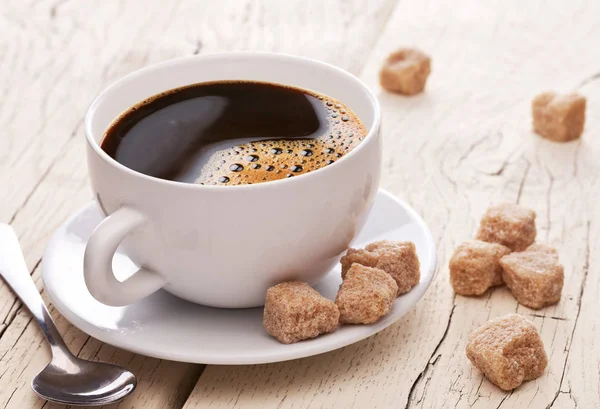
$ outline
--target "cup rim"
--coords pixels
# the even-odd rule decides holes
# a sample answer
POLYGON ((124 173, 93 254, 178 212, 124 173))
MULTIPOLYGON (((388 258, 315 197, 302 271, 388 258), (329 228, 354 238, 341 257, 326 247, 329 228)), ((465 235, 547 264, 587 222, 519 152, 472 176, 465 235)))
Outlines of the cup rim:
POLYGON ((226 186, 212 185, 203 185, 164 179, 142 173, 132 169, 120 163, 106 153, 100 146, 93 137, 91 121, 95 111, 105 97, 107 92, 123 82, 127 80, 160 68, 177 65, 185 61, 195 59, 206 60, 217 59, 225 57, 270 58, 292 60, 319 65, 347 78, 353 81, 366 91, 366 95, 374 111, 374 119, 363 141, 355 148, 333 164, 342 163, 362 150, 369 141, 374 138, 380 127, 381 121, 381 109, 378 99, 364 82, 348 71, 329 63, 320 60, 284 53, 240 51, 236 52, 219 52, 187 56, 167 60, 138 69, 118 79, 105 88, 93 99, 85 113, 84 122, 84 131, 87 142, 97 155, 106 163, 134 177, 163 185, 188 189, 232 191, 223 187, 233 188, 237 190, 276 187, 283 183, 290 184, 297 183, 298 179, 307 181, 310 177, 314 178, 323 172, 330 170, 331 166, 326 166, 307 173, 295 178, 286 178, 270 181, 264 183, 226 186))

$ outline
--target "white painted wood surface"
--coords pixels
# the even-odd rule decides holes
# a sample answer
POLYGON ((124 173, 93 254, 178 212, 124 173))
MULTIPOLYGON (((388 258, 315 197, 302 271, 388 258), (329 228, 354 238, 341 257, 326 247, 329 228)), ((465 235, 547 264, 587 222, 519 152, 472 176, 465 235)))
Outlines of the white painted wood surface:
MULTIPOLYGON (((180 1, 3 0, 0 4, 0 188, 0 221, 10 222, 18 232, 30 268, 39 285, 39 264, 46 241, 61 222, 89 200, 80 121, 91 98, 110 82, 142 66, 176 56, 227 50, 265 50, 300 54, 332 62, 360 76, 377 91, 384 109, 385 159, 383 186, 412 204, 429 223, 438 244, 439 273, 427 295, 409 315, 383 333, 341 350, 287 363, 241 367, 199 366, 156 360, 121 351, 84 335, 55 313, 68 344, 81 356, 126 364, 140 377, 140 389, 119 408, 399 408, 600 408, 600 328, 597 311, 600 288, 599 245, 600 105, 600 3, 594 0, 551 1, 463 0, 451 2, 406 0, 180 1), (518 305, 507 290, 502 287, 477 298, 455 297, 448 282, 447 261, 454 247, 474 234, 479 217, 491 201, 515 201, 536 209, 539 239, 558 247, 567 277, 561 303, 537 312, 518 305), (489 319, 515 310, 533 320, 539 328, 551 361, 545 375, 508 394, 498 390, 473 369, 463 354, 467 333, 489 319), (565 145, 546 142, 531 132, 529 102, 541 90, 576 90, 588 97, 588 119, 582 140, 565 145), (410 99, 380 91, 376 79, 380 63, 391 50, 403 45, 416 45, 433 57, 433 71, 425 93, 410 99)), ((29 389, 29 380, 47 362, 49 354, 35 325, 4 284, 0 284, 0 408, 61 407, 38 400, 29 389)))

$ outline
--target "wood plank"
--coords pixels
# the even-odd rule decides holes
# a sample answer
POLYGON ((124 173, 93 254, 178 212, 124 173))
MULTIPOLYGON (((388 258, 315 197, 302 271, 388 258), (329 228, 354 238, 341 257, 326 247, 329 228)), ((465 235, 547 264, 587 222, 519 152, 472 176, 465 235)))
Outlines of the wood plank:
POLYGON ((598 160, 600 120, 594 113, 600 102, 600 49, 589 46, 591 40, 600 36, 600 27, 595 23, 600 4, 591 1, 541 2, 494 1, 424 2, 414 0, 399 3, 361 76, 376 89, 379 65, 388 53, 402 45, 416 45, 433 55, 433 72, 425 93, 410 99, 382 92, 385 168, 382 185, 413 205, 428 222, 438 243, 439 275, 425 297, 407 317, 378 335, 344 349, 306 359, 277 364, 237 367, 207 366, 185 408, 294 408, 325 407, 488 408, 599 407, 600 401, 598 370, 600 351, 594 342, 599 330, 594 306, 598 298, 598 227, 600 212, 597 208, 599 169, 598 160), (504 200, 521 203, 537 210, 539 240, 557 246, 567 275, 561 303, 537 312, 519 305, 504 287, 475 298, 454 296, 448 281, 447 263, 454 247, 474 234, 483 211, 492 202, 504 200), (489 318, 516 311, 532 319, 539 328, 551 361, 545 375, 510 393, 503 392, 484 379, 469 363, 464 353, 467 334, 489 318), (579 88, 589 99, 589 114, 583 140, 568 144, 552 144, 531 133, 530 100, 539 92, 550 89, 565 91, 579 88))
MULTIPOLYGON (((584 143, 578 151, 578 159, 572 163, 577 165, 572 172, 582 175, 580 184, 588 193, 584 211, 591 216, 585 225, 580 227, 586 231, 585 244, 576 255, 578 264, 582 268, 572 275, 572 279, 580 282, 579 292, 571 295, 577 302, 577 312, 575 316, 565 360, 560 373, 560 388, 556 390, 550 408, 570 408, 574 407, 587 408, 599 407, 600 397, 599 389, 600 381, 600 373, 598 369, 600 358, 600 345, 595 341, 600 334, 600 327, 597 314, 597 306, 600 295, 600 260, 597 252, 599 240, 600 222, 594 205, 600 199, 597 145, 584 143)), ((596 80, 581 87, 581 91, 587 96, 590 106, 600 106, 600 81, 596 80)), ((590 129, 596 130, 600 129, 600 117, 593 114, 588 116, 588 134, 590 129)), ((571 231, 563 229, 562 234, 566 243, 570 241, 571 231)), ((566 192, 557 189, 554 194, 557 200, 561 200, 566 192)), ((577 211, 577 208, 570 208, 569 212, 577 211)))
MULTIPOLYGON (((182 1, 166 3, 158 1, 105 1, 101 6, 91 1, 63 1, 21 2, 10 0, 0 15, 3 31, 0 46, 5 64, 0 64, 0 87, 7 109, 0 110, 0 123, 7 132, 0 140, 0 181, 5 199, 0 201, 0 220, 9 221, 17 231, 29 266, 40 288, 39 263, 45 244, 55 229, 71 214, 89 201, 81 120, 91 98, 103 87, 125 74, 153 62, 194 53, 233 50, 257 50, 287 52, 323 59, 355 72, 359 71, 394 3, 390 0, 345 2, 339 1, 320 2, 236 1, 182 1)), ((104 345, 75 329, 53 311, 70 347, 84 357, 111 361, 130 367, 140 379, 138 392, 118 406, 125 408, 179 408, 196 382, 202 367, 141 357, 104 345)), ((35 326, 10 291, 1 282, 0 291, 0 407, 13 408, 45 406, 29 389, 28 381, 49 360, 49 355, 35 326)))

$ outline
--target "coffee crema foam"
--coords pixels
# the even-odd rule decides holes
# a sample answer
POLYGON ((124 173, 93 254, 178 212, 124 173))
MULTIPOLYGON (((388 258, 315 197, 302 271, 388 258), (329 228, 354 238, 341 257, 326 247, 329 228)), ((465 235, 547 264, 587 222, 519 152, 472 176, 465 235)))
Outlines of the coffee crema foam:
POLYGON ((206 185, 226 186, 252 184, 299 176, 332 164, 354 149, 366 136, 366 129, 357 116, 345 105, 336 99, 300 88, 264 82, 244 81, 216 81, 195 84, 167 91, 149 98, 135 105, 121 115, 109 126, 100 145, 107 154, 126 167, 147 175, 173 181, 206 185))
POLYGON ((311 138, 297 139, 265 140, 240 144, 228 149, 220 150, 214 153, 201 171, 196 183, 204 185, 244 185, 265 182, 298 176, 333 164, 355 148, 366 137, 366 129, 356 115, 346 106, 333 98, 311 93, 316 98, 322 102, 327 124, 322 133, 311 138))

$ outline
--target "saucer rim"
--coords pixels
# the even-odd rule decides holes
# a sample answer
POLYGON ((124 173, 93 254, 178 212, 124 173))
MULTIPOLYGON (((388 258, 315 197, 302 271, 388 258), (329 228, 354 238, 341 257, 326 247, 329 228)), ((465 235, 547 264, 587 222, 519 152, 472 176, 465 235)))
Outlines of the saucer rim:
POLYGON ((86 321, 64 304, 47 283, 47 275, 49 254, 53 253, 63 235, 64 228, 72 223, 74 219, 96 204, 92 201, 77 211, 59 226, 51 238, 44 252, 42 262, 42 279, 44 290, 49 297, 53 305, 67 321, 86 334, 115 347, 149 357, 189 363, 213 365, 240 365, 263 364, 286 361, 313 356, 336 350, 363 340, 378 333, 396 322, 414 308, 417 303, 425 294, 437 274, 437 247, 430 230, 425 222, 417 212, 409 205, 386 190, 379 188, 375 201, 380 194, 393 201, 404 208, 411 219, 419 225, 429 243, 431 250, 428 262, 430 267, 425 275, 421 270, 421 277, 425 276, 425 280, 420 282, 418 286, 402 296, 410 298, 409 302, 410 306, 403 313, 390 314, 375 324, 360 326, 360 330, 344 337, 335 336, 335 332, 298 343, 308 348, 300 348, 287 352, 285 348, 267 353, 245 355, 238 352, 231 354, 229 350, 226 354, 210 352, 204 355, 200 348, 196 354, 179 352, 175 349, 168 351, 130 340, 127 336, 114 338, 114 331, 110 331, 86 321), (310 346, 312 341, 317 341, 314 346, 310 346))

